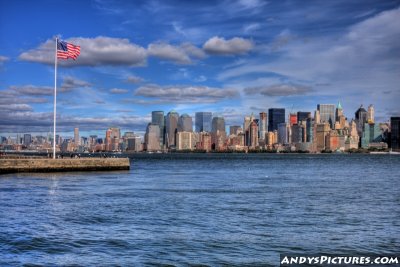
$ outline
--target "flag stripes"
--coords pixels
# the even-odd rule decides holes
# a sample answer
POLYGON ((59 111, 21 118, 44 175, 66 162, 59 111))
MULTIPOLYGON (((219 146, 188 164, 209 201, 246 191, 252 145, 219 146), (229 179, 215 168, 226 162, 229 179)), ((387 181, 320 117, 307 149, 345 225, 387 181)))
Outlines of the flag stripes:
POLYGON ((57 58, 66 60, 70 58, 74 60, 80 55, 80 46, 77 46, 73 44, 65 42, 66 41, 58 41, 57 46, 57 58))

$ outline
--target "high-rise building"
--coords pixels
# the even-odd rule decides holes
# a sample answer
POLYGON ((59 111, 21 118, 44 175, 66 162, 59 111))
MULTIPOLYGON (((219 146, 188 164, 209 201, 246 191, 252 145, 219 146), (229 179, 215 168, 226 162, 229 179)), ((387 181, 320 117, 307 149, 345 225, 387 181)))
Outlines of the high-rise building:
POLYGON ((336 120, 334 129, 338 130, 340 129, 344 129, 344 128, 346 124, 346 119, 344 115, 342 106, 339 100, 336 110, 336 120))
POLYGON ((318 123, 320 124, 316 124, 316 134, 315 138, 316 142, 316 147, 318 151, 326 150, 325 149, 326 136, 328 135, 328 134, 330 130, 330 126, 329 123, 318 123))
POLYGON ((305 121, 309 118, 311 118, 311 112, 304 112, 301 111, 297 112, 297 123, 300 123, 301 121, 305 121))
POLYGON ((373 143, 382 142, 382 133, 380 128, 378 124, 370 123, 366 123, 365 122, 363 135, 361 139, 361 147, 364 148, 369 148, 370 143, 373 143))
POLYGON ((400 117, 391 117, 391 147, 393 151, 400 151, 400 117))
POLYGON ((184 114, 180 116, 178 122, 178 132, 193 132, 193 126, 192 117, 187 114, 184 114))
POLYGON ((297 144, 295 143, 301 143, 305 141, 304 138, 304 130, 303 126, 298 124, 293 124, 291 128, 291 143, 297 144))
POLYGON ((211 150, 212 143, 211 138, 211 134, 208 132, 200 132, 199 135, 199 141, 196 146, 197 151, 198 150, 202 150, 207 151, 207 152, 211 150))
POLYGON ((29 146, 32 142, 32 138, 31 134, 24 134, 24 140, 23 144, 27 146, 29 146))
POLYGON ((232 135, 237 135, 241 132, 243 132, 243 128, 242 130, 241 126, 230 126, 230 130, 229 134, 232 135))
POLYGON ((374 123, 374 107, 371 103, 368 107, 367 118, 367 122, 370 123, 374 123))
POLYGON ((76 127, 75 129, 74 127, 74 141, 75 145, 80 145, 79 130, 80 129, 76 127))
POLYGON ((168 143, 168 147, 175 147, 176 145, 176 134, 178 126, 179 115, 178 113, 174 111, 171 111, 167 114, 166 119, 166 136, 167 136, 166 140, 168 143))
POLYGON ((278 124, 280 123, 284 123, 285 121, 285 109, 283 108, 272 108, 268 110, 268 131, 271 131, 278 130, 278 124))
POLYGON ((223 117, 214 117, 212 120, 212 132, 215 133, 218 131, 223 132, 225 132, 225 121, 223 117))
POLYGON ((211 112, 196 112, 195 115, 195 131, 198 132, 211 132, 211 128, 212 114, 211 112))
POLYGON ((146 150, 149 151, 156 151, 160 150, 160 144, 159 139, 160 141, 159 134, 160 134, 159 125, 155 124, 149 123, 146 130, 145 137, 146 150))
POLYGON ((259 142, 258 141, 258 126, 255 120, 254 120, 250 123, 249 130, 249 136, 250 138, 249 147, 253 148, 257 147, 259 142))
POLYGON ((282 123, 278 124, 278 131, 277 129, 278 135, 277 142, 281 144, 287 144, 291 143, 291 132, 290 125, 287 123, 282 123))
POLYGON ((290 113, 289 116, 289 122, 290 126, 291 126, 297 123, 298 119, 297 118, 297 114, 295 113, 290 113))
POLYGON ((176 134, 176 143, 177 141, 176 148, 178 150, 193 150, 195 146, 194 137, 194 135, 192 131, 191 132, 185 131, 181 131, 176 134))
POLYGON ((258 115, 260 116, 259 121, 259 132, 258 136, 260 140, 264 140, 268 129, 267 126, 267 113, 263 112, 262 112, 258 115))
POLYGON ((318 112, 319 110, 320 118, 320 122, 323 123, 329 123, 329 124, 332 130, 334 128, 334 124, 336 120, 335 117, 335 105, 333 104, 318 104, 317 107, 318 112))
POLYGON ((368 115, 367 111, 363 108, 363 105, 361 105, 359 109, 355 112, 355 118, 357 126, 357 131, 359 136, 362 137, 364 129, 365 123, 369 122, 368 121, 368 115))
POLYGON ((164 112, 162 111, 152 111, 152 119, 151 123, 159 126, 160 132, 159 134, 160 138, 160 146, 162 146, 165 142, 164 137, 165 139, 165 127, 164 112))

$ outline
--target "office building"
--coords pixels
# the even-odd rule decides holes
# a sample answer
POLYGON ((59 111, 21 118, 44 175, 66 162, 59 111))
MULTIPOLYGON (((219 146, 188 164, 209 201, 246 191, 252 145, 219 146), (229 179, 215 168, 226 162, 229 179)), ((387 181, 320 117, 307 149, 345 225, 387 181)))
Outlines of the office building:
POLYGON ((165 123, 164 112, 162 111, 152 111, 152 119, 151 123, 155 125, 158 125, 160 130, 159 137, 160 135, 160 146, 162 146, 165 142, 164 137, 165 139, 165 123))
POLYGON ((293 124, 291 128, 291 143, 297 144, 295 143, 301 143, 305 141, 304 138, 304 130, 303 126, 298 124, 293 124))
POLYGON ((330 127, 329 123, 318 123, 320 124, 316 124, 316 134, 315 138, 316 142, 316 147, 318 151, 326 150, 325 149, 325 147, 326 137, 330 131, 330 127))
POLYGON ((368 121, 368 115, 367 111, 363 108, 363 105, 361 105, 359 109, 355 112, 355 118, 357 126, 357 131, 359 136, 361 137, 363 134, 365 123, 369 122, 368 121))
POLYGON ((371 103, 368 107, 367 116, 367 122, 370 123, 374 123, 374 107, 371 103))
POLYGON ((268 131, 271 132, 278 130, 278 124, 283 123, 285 123, 285 109, 281 108, 272 108, 268 110, 268 131))
POLYGON ((211 128, 212 114, 211 112, 196 112, 195 115, 195 131, 198 132, 211 132, 211 128))
POLYGON ((287 144, 291 143, 291 129, 289 124, 287 123, 280 123, 278 124, 277 137, 277 143, 282 144, 287 144))
POLYGON ((318 112, 319 110, 320 122, 321 123, 329 123, 331 130, 332 128, 333 130, 336 119, 335 116, 335 105, 333 104, 318 104, 317 107, 318 112))
POLYGON ((184 114, 180 116, 178 122, 178 132, 193 132, 193 126, 192 117, 187 114, 184 114))
POLYGON ((290 126, 291 126, 295 124, 297 124, 297 119, 298 121, 297 116, 297 114, 295 113, 290 113, 289 116, 289 121, 288 119, 290 126))
POLYGON ((23 143, 25 146, 29 146, 32 142, 32 138, 31 134, 24 134, 24 139, 23 143))
POLYGON ((259 132, 258 136, 260 140, 264 140, 267 132, 268 130, 267 125, 268 127, 267 120, 267 113, 263 112, 262 111, 259 115, 259 122, 258 129, 259 127, 259 132))
POLYGON ((243 128, 242 130, 241 126, 230 126, 230 130, 229 134, 232 135, 237 135, 241 132, 243 132, 243 128))
POLYGON ((75 145, 80 145, 79 130, 80 129, 76 127, 75 129, 74 127, 74 141, 75 145))
POLYGON ((301 121, 305 121, 309 118, 311 118, 311 112, 304 112, 301 111, 297 112, 297 123, 300 123, 301 121))
POLYGON ((157 151, 161 149, 159 139, 160 141, 159 134, 160 134, 159 125, 150 123, 147 126, 145 136, 145 140, 146 150, 149 151, 157 151))
POLYGON ((223 132, 225 132, 225 121, 223 117, 214 117, 212 120, 212 132, 215 133, 218 131, 223 132))
POLYGON ((361 147, 367 149, 365 148, 369 148, 370 143, 377 143, 382 142, 382 133, 380 128, 378 124, 370 123, 365 123, 364 128, 363 134, 361 140, 361 147))
POLYGON ((258 141, 258 126, 255 120, 254 120, 250 123, 249 130, 249 147, 253 148, 257 147, 259 142, 258 141))
POLYGON ((166 128, 166 141, 168 146, 166 147, 175 147, 176 143, 176 134, 178 126, 179 115, 177 112, 173 111, 172 111, 168 113, 166 117, 166 124, 165 122, 166 128))
POLYGON ((390 122, 391 120, 391 147, 393 151, 400 151, 400 117, 391 117, 390 122))

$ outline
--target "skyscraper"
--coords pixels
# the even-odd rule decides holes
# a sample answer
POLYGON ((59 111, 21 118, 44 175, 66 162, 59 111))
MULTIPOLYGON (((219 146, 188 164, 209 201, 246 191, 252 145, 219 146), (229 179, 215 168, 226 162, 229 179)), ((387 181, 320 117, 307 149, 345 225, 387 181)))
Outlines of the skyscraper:
POLYGON ((393 151, 400 151, 400 117, 391 117, 391 147, 393 151))
POLYGON ((211 112, 196 112, 195 115, 195 131, 198 132, 211 132, 211 128, 212 114, 211 112))
POLYGON ((145 137, 145 142, 147 151, 155 151, 160 150, 160 146, 159 139, 160 141, 159 135, 160 131, 159 129, 159 125, 150 123, 147 126, 145 137))
POLYGON ((258 146, 258 126, 255 119, 250 123, 249 130, 249 135, 250 139, 249 146, 252 148, 256 148, 254 147, 258 146))
POLYGON ((301 111, 297 112, 297 123, 299 123, 301 121, 305 121, 309 118, 311 118, 311 112, 304 112, 301 111))
POLYGON ((152 119, 151 123, 159 126, 160 131, 159 135, 160 139, 160 145, 162 146, 165 142, 164 137, 165 139, 165 129, 164 116, 164 112, 162 111, 152 111, 152 119))
POLYGON ((31 134, 24 134, 24 140, 23 144, 27 146, 28 146, 30 145, 32 141, 32 137, 31 134))
POLYGON ((278 124, 280 123, 284 123, 285 121, 285 109, 281 108, 272 108, 268 110, 268 131, 271 131, 278 130, 278 124))
POLYGON ((258 115, 260 115, 259 126, 259 131, 258 136, 259 134, 259 139, 264 140, 267 132, 267 114, 264 112, 262 112, 258 115))
POLYGON ((74 141, 75 145, 80 145, 79 132, 79 128, 75 127, 77 128, 74 128, 74 141))
POLYGON ((298 119, 297 118, 297 114, 295 113, 290 113, 289 116, 289 120, 290 126, 291 126, 297 123, 298 119))
POLYGON ((363 135, 364 127, 368 120, 368 116, 367 112, 363 107, 363 105, 361 105, 359 109, 355 112, 355 116, 357 127, 357 131, 359 136, 362 137, 363 135))
POLYGON ((178 131, 181 132, 193 132, 193 126, 192 117, 187 114, 184 114, 180 116, 178 122, 178 131))
POLYGON ((166 140, 168 143, 168 147, 174 147, 176 144, 176 134, 178 126, 179 115, 178 113, 174 111, 171 111, 167 114, 166 119, 166 136, 167 136, 166 140))
POLYGON ((368 107, 368 111, 367 114, 368 112, 367 119, 368 123, 374 123, 374 107, 371 103, 368 107))
POLYGON ((319 110, 320 116, 320 122, 323 123, 329 123, 329 124, 332 130, 334 128, 334 124, 336 120, 335 117, 335 105, 333 104, 318 104, 317 107, 318 112, 319 110))
POLYGON ((223 117, 214 117, 212 120, 212 132, 215 133, 218 131, 221 132, 225 132, 225 121, 223 117))

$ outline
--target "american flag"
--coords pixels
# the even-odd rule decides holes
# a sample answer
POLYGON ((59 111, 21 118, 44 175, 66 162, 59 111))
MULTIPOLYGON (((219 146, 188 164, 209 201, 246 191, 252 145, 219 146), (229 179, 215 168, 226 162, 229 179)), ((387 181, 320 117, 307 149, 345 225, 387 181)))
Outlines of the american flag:
POLYGON ((61 59, 65 59, 72 58, 74 61, 80 54, 80 46, 77 46, 73 44, 65 42, 66 41, 59 41, 58 39, 57 44, 57 58, 61 59))

